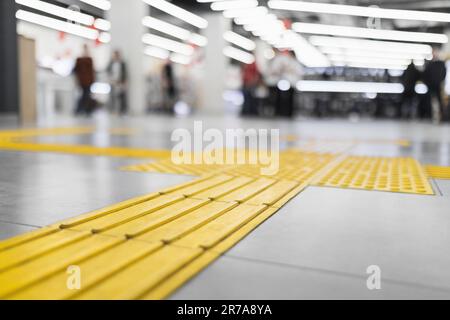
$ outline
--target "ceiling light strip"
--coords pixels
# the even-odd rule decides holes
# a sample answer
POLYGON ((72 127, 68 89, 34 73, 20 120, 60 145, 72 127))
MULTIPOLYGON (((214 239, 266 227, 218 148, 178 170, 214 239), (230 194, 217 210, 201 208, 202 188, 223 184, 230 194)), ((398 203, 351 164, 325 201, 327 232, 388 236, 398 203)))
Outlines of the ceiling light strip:
POLYGON ((373 7, 365 7, 359 6, 324 3, 317 3, 300 1, 270 0, 267 5, 273 9, 294 11, 307 12, 321 13, 352 16, 370 17, 388 19, 414 20, 421 21, 450 22, 450 14, 437 12, 408 10, 388 9, 373 7))
POLYGON ((209 23, 205 19, 171 3, 167 1, 163 0, 142 0, 152 7, 153 7, 175 17, 188 23, 196 27, 203 29, 207 27, 209 23))
POLYGON ((151 34, 146 34, 142 36, 142 40, 146 45, 158 47, 167 50, 188 56, 193 54, 194 50, 192 46, 176 41, 159 36, 151 34))
POLYGON ((223 54, 228 57, 246 64, 251 64, 255 62, 255 56, 245 51, 229 46, 228 46, 223 49, 223 54))
POLYGON ((70 23, 60 20, 37 14, 23 10, 18 10, 16 13, 16 19, 20 20, 35 24, 55 30, 60 31, 93 40, 98 39, 99 35, 98 29, 97 30, 83 26, 70 23))
POLYGON ((300 33, 315 34, 339 36, 357 38, 364 38, 384 40, 431 43, 448 43, 448 35, 442 34, 419 32, 414 32, 391 30, 374 29, 354 27, 332 25, 309 23, 295 23, 291 26, 293 30, 300 33))

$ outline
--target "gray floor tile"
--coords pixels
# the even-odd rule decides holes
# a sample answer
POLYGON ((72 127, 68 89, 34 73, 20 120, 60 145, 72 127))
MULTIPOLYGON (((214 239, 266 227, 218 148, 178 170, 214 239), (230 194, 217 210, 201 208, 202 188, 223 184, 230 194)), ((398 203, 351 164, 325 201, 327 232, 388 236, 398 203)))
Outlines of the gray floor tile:
POLYGON ((198 275, 174 294, 170 299, 186 299, 190 300, 199 299, 288 299, 450 299, 450 291, 442 291, 426 288, 409 286, 382 280, 380 290, 368 290, 366 283, 367 279, 363 276, 359 277, 345 276, 315 270, 281 266, 226 257, 222 257, 198 275))
POLYGON ((442 195, 446 197, 450 197, 450 180, 443 180, 435 179, 434 181, 436 184, 439 190, 442 194, 442 195))
POLYGON ((286 264, 360 275, 364 274, 369 265, 379 265, 385 278, 425 285, 450 288, 450 256, 448 252, 450 240, 450 198, 426 196, 405 195, 381 192, 372 192, 311 187, 302 193, 230 251, 226 255, 286 264))
POLYGON ((74 216, 138 196, 157 191, 165 187, 174 185, 191 180, 194 177, 166 174, 142 173, 119 171, 119 167, 132 163, 140 163, 145 160, 127 160, 103 157, 89 157, 53 154, 11 153, 0 152, 0 160, 2 167, 0 174, 0 189, 5 191, 0 193, 0 220, 16 223, 43 226, 74 216))
POLYGON ((9 223, 0 222, 0 241, 20 234, 25 233, 29 231, 35 230, 35 227, 20 225, 9 223))

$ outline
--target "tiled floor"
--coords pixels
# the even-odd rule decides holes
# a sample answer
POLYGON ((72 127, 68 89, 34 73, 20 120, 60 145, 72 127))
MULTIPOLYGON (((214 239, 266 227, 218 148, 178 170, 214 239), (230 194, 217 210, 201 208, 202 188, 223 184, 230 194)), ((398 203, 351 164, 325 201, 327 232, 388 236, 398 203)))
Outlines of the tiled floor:
MULTIPOLYGON (((450 298, 450 184, 448 180, 433 181, 437 196, 408 195, 382 192, 309 187, 241 242, 175 293, 173 299, 256 298, 260 299, 341 298, 450 298), (382 290, 369 291, 366 286, 366 268, 371 265, 380 266, 382 274, 382 290)), ((7 238, 14 235, 139 195, 148 193, 192 179, 188 176, 118 171, 119 166, 143 162, 142 160, 44 153, 0 152, 0 238, 7 238)), ((295 121, 275 120, 246 120, 231 118, 202 117, 183 119, 152 116, 138 119, 132 118, 112 119, 108 125, 114 127, 133 128, 135 132, 127 135, 111 136, 104 131, 106 119, 88 120, 60 119, 50 126, 101 125, 95 134, 82 136, 41 137, 37 140, 43 142, 150 148, 171 148, 170 136, 173 129, 180 128, 193 129, 193 120, 204 119, 204 126, 221 129, 232 128, 280 128, 282 136, 293 135, 300 137, 299 141, 285 140, 281 147, 292 147, 313 140, 317 148, 345 146, 349 154, 377 156, 412 156, 423 163, 450 166, 450 127, 419 123, 405 123, 377 121, 348 122, 344 120, 299 120, 295 121), (410 140, 410 146, 400 146, 398 139, 410 140), (366 141, 355 145, 354 140, 366 141)))

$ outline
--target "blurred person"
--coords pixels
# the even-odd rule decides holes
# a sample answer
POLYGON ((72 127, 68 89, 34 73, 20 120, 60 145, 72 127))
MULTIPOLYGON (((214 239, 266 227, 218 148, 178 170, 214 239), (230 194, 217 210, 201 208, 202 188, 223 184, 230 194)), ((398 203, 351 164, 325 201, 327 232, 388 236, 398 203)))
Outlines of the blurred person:
POLYGON ((162 79, 163 101, 163 107, 166 112, 172 113, 175 105, 178 94, 178 89, 177 89, 173 66, 169 58, 164 65, 162 71, 162 79))
POLYGON ((267 78, 266 78, 272 100, 275 107, 275 114, 284 117, 293 117, 294 111, 294 105, 295 89, 297 82, 301 79, 302 73, 302 69, 300 64, 294 56, 293 52, 287 51, 280 51, 278 50, 275 57, 271 61, 268 68, 267 78))
POLYGON ((417 82, 421 79, 421 73, 412 61, 401 77, 401 82, 404 88, 402 95, 399 112, 399 116, 402 118, 407 118, 412 116, 414 108, 417 107, 417 99, 416 86, 417 82))
POLYGON ((244 98, 244 102, 242 112, 242 116, 249 115, 257 115, 257 103, 255 95, 255 91, 261 80, 261 75, 256 62, 254 62, 250 64, 242 64, 241 70, 242 80, 242 91, 244 98))
POLYGON ((433 50, 433 56, 432 60, 426 63, 424 72, 423 73, 423 80, 428 89, 426 96, 427 107, 430 108, 433 116, 433 121, 440 122, 445 112, 444 100, 443 95, 443 90, 444 82, 446 78, 446 67, 445 62, 440 59, 439 55, 439 51, 436 47, 433 50))
POLYGON ((118 111, 121 115, 125 114, 128 110, 127 101, 127 68, 126 64, 123 60, 121 54, 117 49, 113 53, 112 58, 107 70, 110 79, 111 87, 111 111, 118 111))
POLYGON ((81 95, 78 102, 75 114, 90 114, 93 110, 95 106, 95 103, 91 96, 91 87, 95 80, 95 73, 93 60, 90 55, 88 44, 84 44, 82 53, 81 57, 77 58, 74 69, 73 71, 77 79, 78 84, 81 90, 81 95))

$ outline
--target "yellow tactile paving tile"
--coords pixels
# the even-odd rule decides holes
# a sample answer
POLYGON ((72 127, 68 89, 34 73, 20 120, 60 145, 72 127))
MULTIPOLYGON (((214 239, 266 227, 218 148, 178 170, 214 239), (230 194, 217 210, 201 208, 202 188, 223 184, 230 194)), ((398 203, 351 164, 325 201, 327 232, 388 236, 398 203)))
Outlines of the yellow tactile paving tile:
POLYGON ((425 168, 425 170, 428 176, 432 178, 441 179, 450 179, 450 167, 439 166, 431 165, 426 165, 425 168))
POLYGON ((298 183, 291 181, 278 181, 267 189, 259 193, 245 202, 245 204, 254 205, 264 205, 271 206, 273 205, 296 187, 298 186, 298 183))
POLYGON ((317 185, 333 187, 383 191, 429 195, 434 195, 434 192, 421 165, 415 159, 409 158, 388 158, 360 157, 353 156, 347 157, 330 170, 316 182, 317 185))
POLYGON ((126 157, 131 158, 153 158, 158 159, 170 157, 170 152, 166 150, 138 149, 139 148, 112 147, 98 147, 87 145, 54 144, 35 143, 23 142, 5 142, 0 144, 0 149, 3 150, 17 151, 38 152, 46 152, 57 153, 72 154, 90 156, 126 157))
POLYGON ((154 287, 188 264, 203 253, 203 249, 196 249, 168 246, 164 246, 163 248, 144 258, 117 273, 112 277, 105 280, 86 292, 76 297, 78 299, 138 299, 144 295, 154 287))
POLYGON ((95 233, 100 233, 130 221, 155 212, 185 199, 185 197, 178 195, 162 195, 158 197, 150 200, 103 216, 102 217, 79 224, 71 228, 72 230, 88 231, 95 233))
POLYGON ((141 299, 148 300, 162 299, 166 298, 184 283, 193 277, 211 263, 220 257, 222 254, 230 249, 262 223, 278 211, 278 208, 268 208, 237 231, 221 242, 210 250, 206 251, 199 257, 193 261, 188 265, 177 272, 163 282, 145 295, 141 297, 141 299))
POLYGON ((54 233, 23 244, 13 248, 6 250, 0 252, 0 272, 4 271, 11 268, 38 257, 52 250, 68 245, 81 239, 86 238, 89 234, 85 232, 79 232, 66 230, 64 231, 54 233))
POLYGON ((217 199, 217 201, 233 202, 237 202, 242 203, 248 200, 276 183, 276 180, 265 178, 260 178, 250 183, 239 189, 225 195, 217 199))
POLYGON ((0 299, 16 292, 20 289, 24 288, 60 270, 66 269, 70 265, 75 264, 84 259, 98 254, 107 249, 124 240, 117 238, 98 236, 90 236, 85 238, 64 247, 52 250, 48 249, 40 257, 9 270, 0 273, 0 299))
POLYGON ((97 210, 84 214, 78 216, 73 218, 57 224, 60 229, 65 229, 72 228, 76 226, 87 222, 104 216, 142 203, 156 198, 160 196, 159 192, 150 194, 134 198, 97 210))
POLYGON ((162 247, 162 243, 153 243, 153 244, 137 241, 129 241, 117 243, 112 247, 94 256, 93 256, 76 263, 82 272, 82 281, 80 290, 72 290, 67 287, 67 274, 66 269, 62 269, 46 279, 25 288, 7 297, 9 299, 30 299, 41 300, 70 299, 85 292, 106 279, 114 276, 114 274, 156 251, 162 247))
POLYGON ((174 221, 172 221, 153 230, 147 230, 147 232, 137 232, 129 231, 127 235, 130 238, 135 238, 142 241, 155 242, 161 241, 167 244, 176 241, 189 233, 205 225, 229 211, 235 208, 240 204, 236 203, 215 202, 211 202, 206 205, 183 216, 174 221))
POLYGON ((199 193, 195 195, 196 198, 203 199, 208 199, 215 200, 225 195, 243 187, 256 180, 248 177, 234 177, 234 178, 218 186, 213 187, 199 193))
POLYGON ((20 245, 49 235, 60 230, 57 226, 49 226, 43 228, 26 233, 0 242, 0 252, 4 250, 10 249, 16 247, 20 245))
MULTIPOLYGON (((171 152, 167 150, 158 150, 120 147, 97 147, 89 145, 50 144, 42 143, 37 143, 29 139, 39 136, 81 135, 95 133, 95 128, 75 128, 46 128, 24 129, 4 131, 0 131, 0 150, 35 152, 50 152, 72 154, 80 155, 97 156, 122 157, 139 158, 145 158, 166 159, 170 157, 171 152)), ((122 134, 127 130, 123 128, 110 129, 110 134, 122 134)))
POLYGON ((210 200, 184 199, 182 201, 176 202, 157 211, 150 212, 150 213, 133 220, 123 223, 109 230, 105 231, 106 235, 121 236, 131 238, 139 235, 166 224, 210 203, 210 200))
POLYGON ((193 164, 174 164, 171 159, 166 159, 155 162, 126 166, 120 169, 127 171, 131 171, 155 173, 164 173, 179 174, 199 176, 207 174, 217 173, 222 171, 228 167, 233 167, 231 166, 208 164, 197 165, 193 164))
POLYGON ((305 189, 307 188, 308 184, 303 183, 301 184, 300 184, 285 195, 280 199, 273 204, 272 203, 271 207, 275 208, 279 208, 278 209, 282 207, 292 199, 300 193, 305 189))
POLYGON ((221 256, 220 254, 214 251, 205 251, 205 252, 183 268, 182 268, 167 278, 159 284, 155 286, 144 294, 139 297, 140 300, 159 300, 164 299, 168 297, 174 292, 184 283, 196 276, 196 275, 221 256))
POLYGON ((234 178, 229 175, 214 175, 210 177, 210 178, 188 186, 174 191, 169 194, 175 194, 182 195, 187 197, 191 197, 197 194, 214 187, 219 186, 234 178))
POLYGON ((204 226, 175 242, 174 245, 191 248, 198 248, 209 249, 211 248, 254 218, 269 207, 264 205, 260 206, 254 206, 242 204, 220 216, 204 226))
POLYGON ((186 189, 195 185, 203 182, 209 179, 215 175, 208 175, 200 178, 194 179, 190 181, 177 185, 166 188, 158 192, 160 195, 164 195, 173 194, 178 191, 182 189, 186 189))

